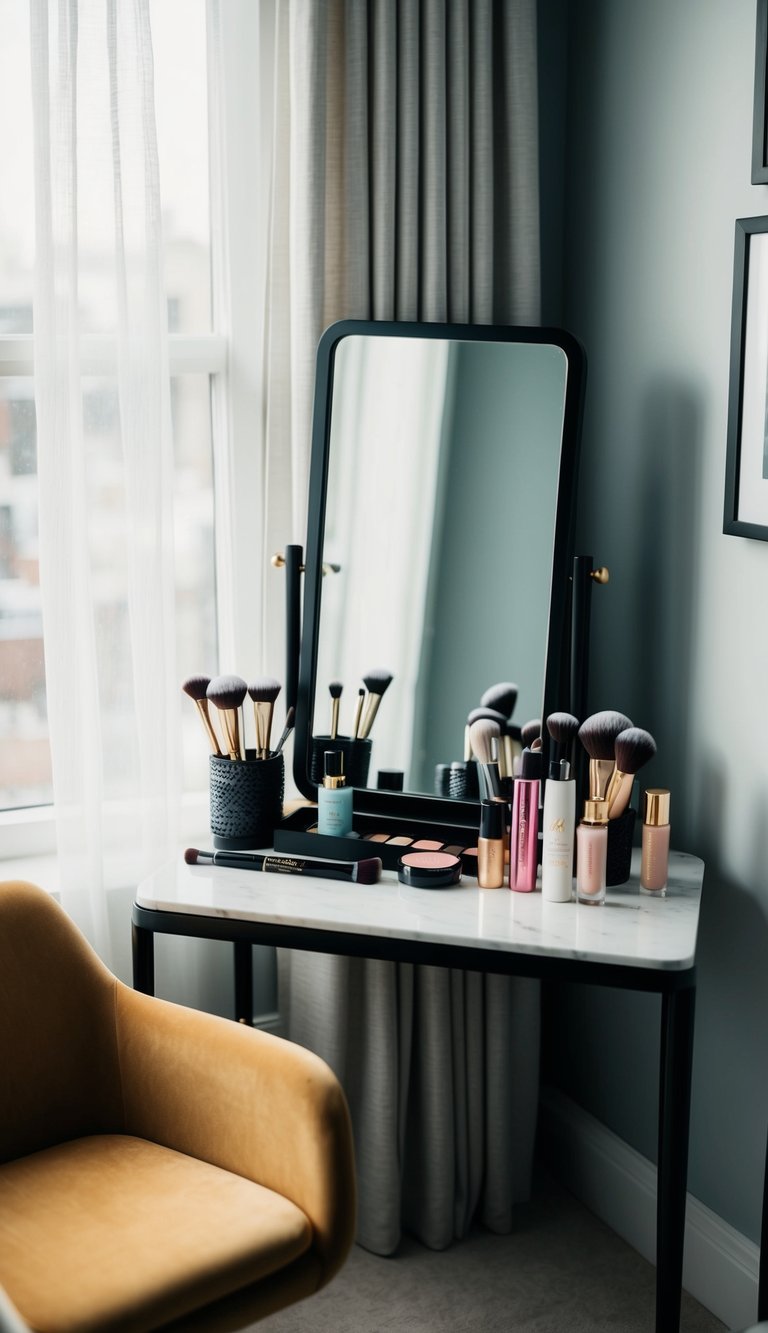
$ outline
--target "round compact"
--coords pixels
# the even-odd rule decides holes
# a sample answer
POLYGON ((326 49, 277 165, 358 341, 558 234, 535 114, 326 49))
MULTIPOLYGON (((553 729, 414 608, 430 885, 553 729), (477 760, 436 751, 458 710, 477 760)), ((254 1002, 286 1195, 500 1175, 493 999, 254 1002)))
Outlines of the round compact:
POLYGON ((462 866, 461 859, 455 855, 438 851, 409 852, 398 861, 398 877, 401 882, 411 887, 430 889, 438 889, 458 883, 461 877, 462 866))

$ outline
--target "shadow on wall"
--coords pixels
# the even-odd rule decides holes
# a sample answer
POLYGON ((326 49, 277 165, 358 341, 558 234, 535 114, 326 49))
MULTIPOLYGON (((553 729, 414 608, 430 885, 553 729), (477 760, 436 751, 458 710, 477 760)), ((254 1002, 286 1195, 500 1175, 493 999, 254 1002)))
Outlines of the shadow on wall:
MULTIPOLYGON (((693 656, 698 594, 696 559, 701 503, 701 472, 700 463, 702 410, 698 393, 688 385, 669 380, 650 385, 641 417, 642 459, 639 463, 637 566, 635 572, 635 616, 636 654, 633 675, 631 715, 654 734, 659 745, 658 778, 644 782, 645 774, 640 775, 641 785, 665 785, 680 795, 686 790, 685 769, 691 730, 689 683, 695 667, 693 656)), ((678 824, 684 811, 678 807, 675 813, 678 824)))

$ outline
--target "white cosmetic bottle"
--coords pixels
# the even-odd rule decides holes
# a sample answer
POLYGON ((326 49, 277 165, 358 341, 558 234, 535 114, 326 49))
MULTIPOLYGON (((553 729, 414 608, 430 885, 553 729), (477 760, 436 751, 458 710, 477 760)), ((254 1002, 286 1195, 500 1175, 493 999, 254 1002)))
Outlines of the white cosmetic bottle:
POLYGON ((542 861, 542 897, 551 902, 570 902, 572 897, 575 817, 575 781, 570 778, 570 764, 565 760, 551 764, 545 788, 542 824, 543 830, 542 861))

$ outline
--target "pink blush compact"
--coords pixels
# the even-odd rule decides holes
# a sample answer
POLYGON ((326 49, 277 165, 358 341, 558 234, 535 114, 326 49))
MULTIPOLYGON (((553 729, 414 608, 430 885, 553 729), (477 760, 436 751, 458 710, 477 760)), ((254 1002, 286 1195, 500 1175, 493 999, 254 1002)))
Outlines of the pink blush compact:
POLYGON ((445 852, 431 851, 411 851, 400 859, 398 867, 398 877, 401 882, 411 887, 433 889, 445 887, 458 883, 461 877, 461 861, 459 857, 445 852))

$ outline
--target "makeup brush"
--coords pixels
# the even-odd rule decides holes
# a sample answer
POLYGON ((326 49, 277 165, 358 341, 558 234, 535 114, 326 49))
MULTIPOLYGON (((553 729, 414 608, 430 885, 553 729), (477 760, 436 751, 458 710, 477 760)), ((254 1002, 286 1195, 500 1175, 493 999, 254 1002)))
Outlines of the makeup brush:
POLYGON ((332 681, 329 685, 329 691, 332 701, 330 733, 331 739, 336 739, 338 731, 340 699, 343 689, 342 681, 332 681))
POLYGON ((352 732, 352 740, 358 739, 365 692, 365 688, 360 688, 358 692, 358 698, 355 710, 354 720, 352 732))
POLYGON ((609 819, 615 819, 624 813, 629 803, 635 775, 656 753, 656 744, 654 738, 646 731, 633 726, 619 733, 615 741, 615 767, 606 792, 609 819))
POLYGON ((195 703, 207 734, 212 753, 221 757, 222 753, 216 733, 211 720, 206 692, 211 679, 206 676, 198 675, 187 678, 182 684, 181 688, 195 703))
POLYGON ((209 681, 206 692, 207 699, 221 711, 229 758, 233 760, 242 759, 238 713, 247 692, 247 683, 236 675, 220 675, 209 681))
POLYGON ((546 721, 546 727, 553 744, 550 752, 549 763, 558 765, 562 759, 568 759, 571 745, 579 729, 579 720, 572 714, 565 712, 556 712, 549 715, 546 721))
POLYGON ((478 762, 483 793, 486 799, 502 798, 501 788, 498 761, 493 760, 493 745, 499 741, 500 731, 498 722, 484 718, 479 718, 470 724, 470 742, 472 751, 478 762))
POLYGON ((293 706, 289 708, 286 716, 284 729, 279 739, 274 751, 274 756, 280 754, 286 741, 294 728, 295 710, 293 706))
POLYGON ((256 747, 258 758, 268 759, 270 751, 270 739, 274 704, 281 690, 281 683, 274 678, 264 677, 257 679, 248 685, 247 691, 254 704, 254 713, 256 733, 256 747))
POLYGON ((480 702, 481 706, 492 708, 502 713, 505 719, 510 719, 514 711, 519 691, 517 685, 511 682, 501 682, 490 687, 481 695, 480 702))
POLYGON ((508 744, 508 739, 505 733, 507 724, 505 714, 491 707, 478 707, 470 711, 467 718, 467 722, 469 729, 475 721, 483 719, 496 723, 499 729, 498 749, 499 776, 501 780, 512 776, 511 754, 508 744))
POLYGON ((614 751, 616 737, 623 731, 633 726, 631 720, 621 713, 611 710, 603 710, 588 717, 580 726, 578 736, 590 759, 590 773, 589 788, 591 800, 603 800, 615 766, 615 756, 614 751))
POLYGON ((368 675, 363 677, 364 684, 368 692, 368 696, 365 713, 359 733, 361 739, 367 739, 369 735, 383 696, 393 678, 391 673, 383 669, 373 669, 368 675))
POLYGON ((541 737, 541 719, 532 719, 525 723, 521 728, 521 738, 523 748, 530 748, 535 740, 541 737))

